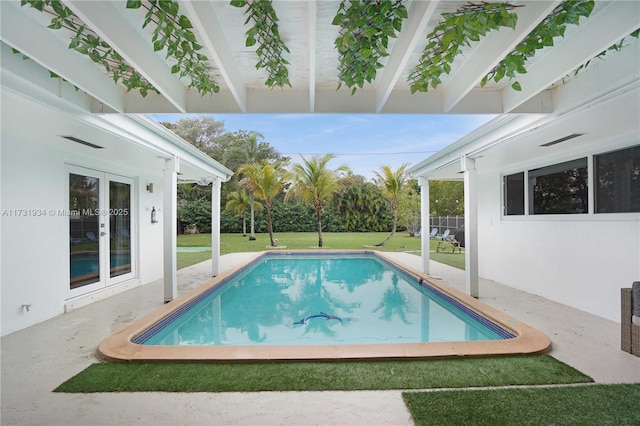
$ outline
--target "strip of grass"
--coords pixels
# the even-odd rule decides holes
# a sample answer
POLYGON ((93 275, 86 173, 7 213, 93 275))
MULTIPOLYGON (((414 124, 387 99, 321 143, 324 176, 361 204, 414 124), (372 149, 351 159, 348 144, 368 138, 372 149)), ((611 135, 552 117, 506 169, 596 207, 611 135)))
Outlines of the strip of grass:
POLYGON ((211 259, 211 250, 206 252, 177 252, 177 269, 180 269, 211 259))
POLYGON ((587 425, 640 425, 640 384, 618 384, 616 385, 602 385, 543 388, 484 390, 464 390, 433 392, 411 392, 403 393, 404 399, 412 415, 416 425, 587 425))
MULTIPOLYGON (((330 249, 345 250, 352 250, 361 249, 365 246, 372 246, 383 241, 389 233, 351 233, 323 233, 323 246, 330 249)), ((256 241, 250 241, 247 236, 240 234, 221 234, 221 254, 264 251, 269 244, 269 234, 256 234, 256 241)), ((285 246, 289 249, 306 249, 317 246, 317 233, 276 233, 279 245, 285 246)), ((383 247, 375 247, 375 250, 396 252, 407 251, 419 255, 421 248, 420 238, 411 237, 404 233, 397 233, 388 244, 383 247)), ((464 270, 465 258, 464 253, 451 253, 450 248, 445 252, 435 253, 438 241, 430 240, 431 259, 464 270)), ((211 234, 194 234, 192 235, 178 235, 177 242, 178 247, 207 247, 211 245, 211 234)), ((209 259, 212 254, 205 252, 203 253, 178 253, 178 269, 209 259)))
POLYGON ((229 392, 284 391, 359 390, 444 388, 511 385, 532 385, 556 383, 575 383, 592 382, 591 378, 548 355, 432 360, 323 362, 242 363, 109 363, 93 364, 58 387, 55 392, 87 393, 92 392, 130 392, 153 391, 180 392, 229 392))

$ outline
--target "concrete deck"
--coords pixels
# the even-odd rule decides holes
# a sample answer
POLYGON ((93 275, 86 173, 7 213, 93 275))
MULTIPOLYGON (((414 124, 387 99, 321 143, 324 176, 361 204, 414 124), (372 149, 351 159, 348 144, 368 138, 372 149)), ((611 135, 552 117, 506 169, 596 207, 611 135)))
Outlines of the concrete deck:
MULTIPOLYGON (((412 420, 401 398, 401 391, 215 393, 141 393, 55 394, 52 389, 96 361, 95 349, 103 338, 161 305, 163 297, 162 282, 158 281, 123 293, 1 338, 1 425, 8 425, 174 425, 227 424, 231 425, 286 424, 412 425, 412 420)), ((598 383, 640 383, 640 359, 620 350, 620 324, 566 306, 483 279, 480 284, 480 299, 546 333, 554 343, 551 355, 589 375, 598 383)), ((181 294, 209 279, 210 262, 205 262, 179 271, 179 287, 181 294)), ((440 277, 461 291, 464 286, 464 272, 432 261, 432 275, 440 277)), ((220 267, 224 270, 242 262, 247 253, 222 256, 220 267)), ((420 258, 412 254, 398 253, 392 255, 399 261, 419 270, 420 258)))

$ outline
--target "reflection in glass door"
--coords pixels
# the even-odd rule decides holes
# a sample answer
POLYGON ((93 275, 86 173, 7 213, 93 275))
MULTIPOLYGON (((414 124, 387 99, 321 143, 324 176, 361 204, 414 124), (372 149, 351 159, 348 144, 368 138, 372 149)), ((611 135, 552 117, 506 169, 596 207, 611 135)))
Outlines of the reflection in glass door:
POLYGON ((69 166, 69 212, 70 252, 70 288, 72 297, 134 278, 135 274, 132 258, 133 229, 132 210, 133 179, 75 167, 69 166))
POLYGON ((100 178, 93 176, 69 173, 69 206, 70 246, 70 288, 74 289, 101 281, 100 280, 100 245, 99 241, 100 229, 99 215, 100 199, 100 178))
POLYGON ((109 255, 110 257, 110 266, 109 277, 112 278, 124 275, 132 272, 131 261, 131 192, 132 184, 110 180, 109 185, 109 223, 110 245, 109 255))

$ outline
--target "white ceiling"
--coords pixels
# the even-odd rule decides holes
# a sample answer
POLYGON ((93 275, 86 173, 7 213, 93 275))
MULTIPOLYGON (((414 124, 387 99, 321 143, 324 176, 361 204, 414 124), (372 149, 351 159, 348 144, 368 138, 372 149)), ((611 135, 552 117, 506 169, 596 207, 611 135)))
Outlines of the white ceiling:
MULTIPOLYGON (((149 29, 142 29, 144 10, 125 9, 125 1, 96 1, 62 0, 68 7, 157 87, 162 94, 143 97, 136 91, 127 92, 86 56, 68 49, 68 35, 62 30, 47 29, 50 17, 28 6, 20 7, 20 0, 1 0, 1 39, 4 44, 19 50, 33 60, 28 63, 10 58, 3 46, 3 82, 24 80, 80 108, 96 112, 150 113, 344 113, 553 113, 560 109, 553 92, 567 74, 640 27, 640 1, 597 1, 590 18, 581 20, 580 26, 570 26, 564 38, 555 39, 556 46, 540 51, 527 65, 528 73, 517 78, 524 90, 515 92, 506 81, 480 88, 479 81, 561 1, 517 1, 518 23, 515 30, 506 28, 492 33, 457 58, 451 73, 438 88, 425 93, 410 94, 407 75, 416 64, 426 43, 426 36, 441 19, 441 13, 453 11, 468 2, 458 1, 406 1, 409 14, 398 37, 390 43, 390 53, 374 82, 353 94, 347 86, 338 90, 338 54, 333 45, 340 28, 331 24, 339 5, 337 1, 274 0, 273 5, 279 18, 280 33, 291 52, 284 57, 290 62, 289 75, 292 87, 270 88, 263 84, 267 77, 264 71, 256 69, 256 46, 245 48, 245 17, 242 9, 231 6, 228 0, 180 1, 180 12, 189 18, 205 55, 210 59, 211 76, 221 87, 220 93, 202 96, 170 72, 171 62, 165 60, 165 52, 153 52, 149 29), (79 94, 50 82, 48 71, 53 71, 81 90, 79 94)), ((589 88, 578 88, 585 95, 589 88)))

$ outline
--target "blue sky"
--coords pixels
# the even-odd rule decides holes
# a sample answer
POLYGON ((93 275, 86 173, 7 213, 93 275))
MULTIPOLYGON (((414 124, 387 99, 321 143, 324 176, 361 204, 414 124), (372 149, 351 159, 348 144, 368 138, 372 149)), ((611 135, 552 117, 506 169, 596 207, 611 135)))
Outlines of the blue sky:
MULTIPOLYGON (((329 163, 329 167, 335 168, 342 164, 346 164, 357 174, 372 178, 381 165, 388 165, 395 169, 404 163, 416 164, 493 118, 493 115, 461 115, 331 114, 210 114, 215 120, 224 122, 226 130, 232 132, 238 130, 256 131, 262 134, 267 142, 282 154, 291 157, 293 163, 301 162, 299 154, 309 159, 312 155, 335 154, 337 157, 329 163)), ((192 117, 196 115, 182 115, 154 114, 149 117, 157 121, 174 122, 184 117, 192 117)))

